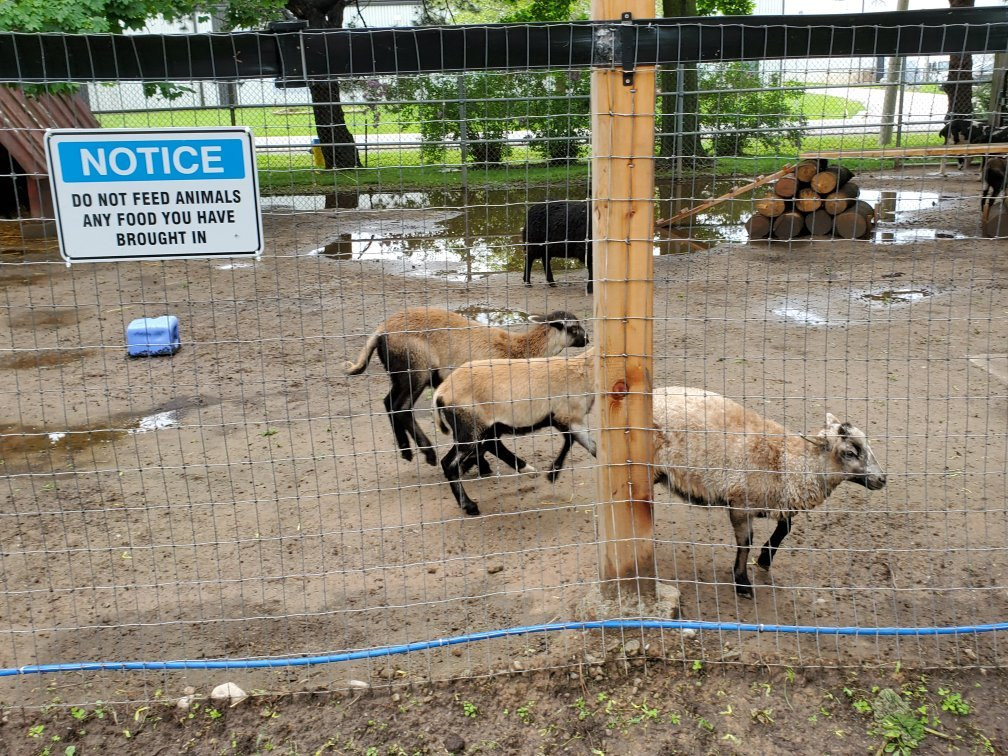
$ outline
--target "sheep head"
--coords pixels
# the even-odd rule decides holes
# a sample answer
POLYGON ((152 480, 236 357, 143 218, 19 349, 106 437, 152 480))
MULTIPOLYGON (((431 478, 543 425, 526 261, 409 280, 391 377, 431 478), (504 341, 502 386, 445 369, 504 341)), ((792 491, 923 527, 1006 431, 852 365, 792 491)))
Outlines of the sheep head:
POLYGON ((859 484, 870 490, 878 490, 886 486, 886 476, 870 447, 864 432, 850 423, 841 421, 831 414, 827 412, 825 426, 814 436, 805 436, 806 440, 815 445, 827 458, 827 467, 830 476, 838 483, 846 480, 859 484))
POLYGON ((582 325, 576 315, 566 311, 555 311, 543 316, 534 315, 529 318, 533 322, 548 325, 553 329, 550 336, 551 344, 555 339, 557 348, 551 354, 556 354, 564 348, 569 347, 582 347, 588 345, 588 337, 582 325))

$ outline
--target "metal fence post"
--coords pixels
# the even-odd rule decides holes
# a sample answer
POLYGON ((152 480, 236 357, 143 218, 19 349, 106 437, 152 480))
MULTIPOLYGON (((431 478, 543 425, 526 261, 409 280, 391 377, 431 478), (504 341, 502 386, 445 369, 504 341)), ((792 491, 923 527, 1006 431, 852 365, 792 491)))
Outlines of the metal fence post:
MULTIPOLYGON (((651 468, 653 443, 652 391, 653 305, 653 231, 655 67, 635 68, 628 84, 621 70, 595 69, 592 74, 592 171, 597 379, 600 409, 598 456, 598 520, 600 524, 600 573, 603 597, 619 601, 656 596, 653 529, 651 468)), ((654 5, 646 0, 592 0, 593 20, 618 20, 625 11, 643 19, 653 15, 654 5)))

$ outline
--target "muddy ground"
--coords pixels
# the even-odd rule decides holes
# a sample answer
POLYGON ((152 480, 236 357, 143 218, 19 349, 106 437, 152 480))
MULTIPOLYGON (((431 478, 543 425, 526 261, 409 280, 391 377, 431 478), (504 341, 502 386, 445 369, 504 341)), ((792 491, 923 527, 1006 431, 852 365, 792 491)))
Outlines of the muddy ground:
MULTIPOLYGON (((292 211, 276 205, 264 218, 268 248, 262 260, 64 266, 45 243, 3 253, 0 269, 0 481, 1 667, 88 660, 150 660, 319 654, 583 616, 583 601, 597 578, 592 458, 577 448, 556 485, 497 466, 500 476, 465 484, 485 513, 479 519, 462 517, 438 469, 399 457, 381 403, 388 384, 377 363, 363 376, 346 378, 340 366, 356 355, 371 328, 394 310, 416 304, 533 313, 562 308, 589 315, 583 270, 563 272, 558 287, 522 287, 520 272, 486 272, 477 259, 474 281, 420 259, 342 259, 318 252, 346 237, 412 238, 418 226, 431 238, 453 213, 439 207, 292 211), (127 360, 122 335, 130 319, 168 312, 180 317, 184 347, 172 358, 127 360)), ((783 624, 949 626, 997 622, 1008 618, 1006 459, 1008 310, 1006 241, 978 239, 976 177, 906 171, 860 177, 862 187, 927 197, 882 219, 886 243, 818 240, 781 244, 726 244, 655 258, 655 385, 685 383, 728 394, 796 430, 816 430, 828 410, 864 429, 890 478, 883 492, 845 484, 821 507, 797 519, 770 575, 754 571, 756 600, 737 600, 730 585, 733 538, 724 512, 687 507, 659 488, 656 524, 659 570, 680 589, 682 618, 783 624)), ((991 666, 1004 664, 1003 638, 994 633, 893 639, 705 632, 695 636, 635 632, 655 656, 771 665, 991 666)), ((445 680, 515 668, 563 667, 586 654, 604 654, 614 635, 570 633, 442 648, 388 660, 231 674, 246 689, 304 690, 405 673, 412 679, 445 680)), ((54 682, 63 701, 138 701, 219 680, 217 673, 145 673, 9 678, 0 684, 2 701, 46 702, 54 682)), ((546 431, 516 441, 517 450, 541 468, 558 448, 558 435, 546 431)), ((434 430, 425 401, 418 421, 434 430)), ((757 523, 757 543, 767 538, 767 523, 757 523)))

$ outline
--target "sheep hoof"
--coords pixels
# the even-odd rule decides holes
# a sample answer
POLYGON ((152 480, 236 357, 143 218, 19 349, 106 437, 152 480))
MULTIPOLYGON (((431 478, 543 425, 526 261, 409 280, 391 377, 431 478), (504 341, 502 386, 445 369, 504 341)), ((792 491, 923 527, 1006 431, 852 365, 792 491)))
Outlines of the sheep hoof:
POLYGON ((438 461, 435 453, 432 448, 426 447, 421 450, 424 456, 425 461, 432 466, 438 466, 438 461))
POLYGON ((555 483, 559 476, 561 470, 551 470, 547 473, 547 480, 551 483, 555 483))
MULTIPOLYGON (((407 461, 413 461, 413 453, 411 448, 403 448, 399 450, 403 459, 407 461)), ((434 464, 433 462, 430 464, 434 464)))
POLYGON ((768 558, 765 559, 761 556, 757 561, 757 566, 761 569, 765 571, 769 572, 771 568, 771 560, 768 558))
POLYGON ((517 472, 524 474, 535 475, 539 472, 535 467, 530 464, 526 464, 517 472))
POLYGON ((475 502, 470 502, 463 505, 463 509, 466 515, 471 516, 479 516, 480 512, 478 506, 475 502))
POLYGON ((735 592, 739 597, 752 599, 754 596, 752 585, 749 583, 737 583, 735 585, 735 592))

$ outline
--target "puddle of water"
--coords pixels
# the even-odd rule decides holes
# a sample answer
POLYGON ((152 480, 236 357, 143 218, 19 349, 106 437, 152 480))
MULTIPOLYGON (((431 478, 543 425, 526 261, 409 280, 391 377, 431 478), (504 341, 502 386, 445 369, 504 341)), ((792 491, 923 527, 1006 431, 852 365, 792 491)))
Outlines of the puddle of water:
MULTIPOLYGON (((86 306, 80 307, 66 307, 38 309, 30 308, 18 314, 11 315, 9 323, 13 327, 23 329, 34 330, 39 327, 54 326, 67 326, 79 323, 81 312, 86 306)), ((87 308, 88 313, 91 308, 87 308)))
POLYGON ((456 309, 455 312, 473 320, 489 325, 498 326, 506 326, 530 322, 528 313, 518 310, 499 308, 481 304, 475 304, 456 309))
MULTIPOLYGON (((521 271, 524 263, 520 237, 528 204, 546 201, 582 197, 588 192, 586 183, 548 187, 515 187, 487 190, 443 190, 399 193, 378 192, 357 194, 355 206, 360 212, 336 212, 333 225, 338 234, 305 254, 339 260, 395 261, 406 274, 435 276, 449 280, 465 280, 504 271, 521 271)), ((678 254, 706 249, 718 241, 746 239, 742 222, 752 208, 743 197, 693 217, 686 225, 658 232, 653 254, 678 254)), ((659 183, 656 198, 656 216, 666 216, 701 199, 723 193, 738 183, 731 181, 682 184, 659 183)), ((328 206, 325 195, 268 197, 271 207, 320 210, 328 206)), ((581 263, 554 260, 555 269, 582 268, 581 263)))
POLYGON ((49 274, 44 266, 15 263, 0 263, 0 287, 15 286, 31 286, 47 278, 49 274))
POLYGON ((122 427, 107 428, 99 427, 77 427, 54 431, 11 424, 0 424, 0 457, 4 462, 3 471, 12 472, 19 468, 38 471, 48 469, 58 461, 51 455, 55 453, 65 455, 69 464, 74 454, 85 450, 110 444, 125 437, 180 426, 180 410, 168 410, 124 422, 122 427))
POLYGON ((0 355, 0 369, 6 369, 17 370, 59 366, 74 363, 91 354, 94 350, 67 349, 69 350, 48 350, 21 352, 0 355))
POLYGON ((829 323, 824 317, 805 309, 791 307, 773 308, 772 313, 789 321, 810 326, 823 326, 829 323))
POLYGON ((913 289, 889 289, 876 292, 867 292, 860 294, 860 298, 867 301, 871 304, 878 306, 890 306, 902 304, 908 304, 919 301, 927 297, 932 296, 933 292, 925 288, 913 289))
POLYGON ((176 427, 180 424, 178 410, 168 410, 140 418, 137 422, 135 428, 128 429, 126 432, 132 435, 176 427))
POLYGON ((968 238, 967 235, 955 231, 940 229, 922 228, 890 229, 880 228, 876 230, 875 241, 900 244, 926 240, 943 239, 959 239, 968 238))

